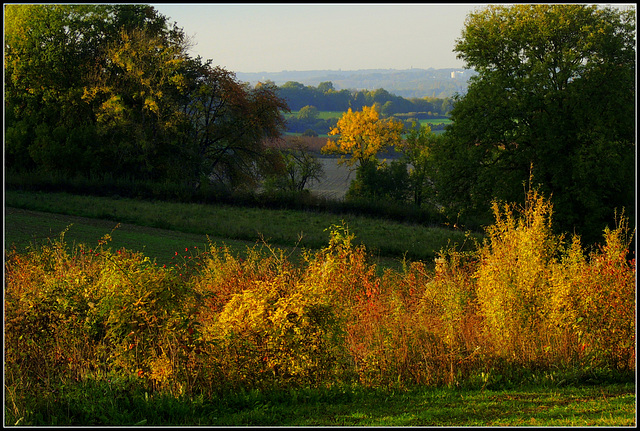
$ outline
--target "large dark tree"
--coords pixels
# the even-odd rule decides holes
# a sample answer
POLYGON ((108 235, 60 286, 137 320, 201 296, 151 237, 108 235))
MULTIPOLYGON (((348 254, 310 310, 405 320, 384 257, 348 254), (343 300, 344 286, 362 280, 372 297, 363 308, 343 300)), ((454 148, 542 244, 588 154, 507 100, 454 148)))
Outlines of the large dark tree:
POLYGON ((457 99, 452 114, 453 124, 447 131, 448 138, 430 152, 439 168, 436 176, 441 197, 453 212, 477 213, 487 211, 492 199, 524 202, 525 184, 530 176, 554 202, 556 219, 559 228, 599 237, 605 223, 611 222, 615 210, 625 207, 628 216, 634 211, 635 133, 635 11, 588 5, 520 5, 511 6, 490 6, 469 15, 455 50, 468 67, 476 70, 478 75, 472 78, 466 95, 457 99))
POLYGON ((182 30, 148 5, 8 5, 5 10, 6 25, 5 50, 6 165, 11 170, 36 170, 69 174, 124 175, 128 177, 161 181, 172 180, 195 184, 202 180, 219 182, 236 187, 242 184, 254 185, 263 172, 277 166, 264 144, 266 140, 279 138, 284 126, 282 111, 289 109, 271 84, 261 84, 252 88, 237 81, 232 73, 188 55, 189 41, 182 30))
POLYGON ((85 173, 121 169, 135 175, 134 167, 142 166, 141 172, 151 173, 157 126, 151 118, 159 115, 158 95, 167 95, 171 73, 176 74, 175 60, 180 57, 186 46, 184 34, 176 27, 169 27, 165 18, 148 5, 8 5, 5 9, 6 26, 5 31, 5 95, 7 146, 7 166, 13 169, 27 168, 68 173, 85 173))

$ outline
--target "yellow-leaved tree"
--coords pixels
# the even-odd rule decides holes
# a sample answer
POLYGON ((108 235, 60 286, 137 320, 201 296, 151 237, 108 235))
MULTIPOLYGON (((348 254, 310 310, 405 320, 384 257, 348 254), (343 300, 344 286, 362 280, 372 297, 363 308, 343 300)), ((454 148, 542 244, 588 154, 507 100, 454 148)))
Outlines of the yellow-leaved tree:
POLYGON ((400 144, 403 130, 403 123, 392 118, 381 119, 374 106, 370 107, 363 106, 362 111, 354 111, 350 108, 340 119, 335 127, 329 132, 330 136, 340 136, 337 140, 329 138, 327 144, 321 149, 324 154, 342 154, 340 164, 346 163, 350 168, 357 164, 361 167, 368 164, 377 164, 377 154, 388 147, 400 144), (351 158, 345 158, 348 154, 351 158))

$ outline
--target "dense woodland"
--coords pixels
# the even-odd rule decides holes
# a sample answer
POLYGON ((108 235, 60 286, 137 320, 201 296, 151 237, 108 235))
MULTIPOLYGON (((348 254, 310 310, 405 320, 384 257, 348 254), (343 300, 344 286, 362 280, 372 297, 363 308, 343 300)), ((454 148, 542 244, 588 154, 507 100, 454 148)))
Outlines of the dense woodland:
POLYGON ((447 98, 441 99, 428 97, 422 98, 405 98, 394 95, 383 89, 369 90, 335 90, 332 82, 322 82, 317 87, 307 86, 298 82, 290 81, 277 88, 277 95, 286 100, 291 110, 296 111, 305 106, 311 105, 322 111, 345 111, 349 108, 360 110, 365 106, 377 105, 380 112, 386 116, 402 113, 419 112, 429 117, 447 116, 452 107, 452 100, 447 98))
MULTIPOLYGON (((477 74, 470 79, 467 93, 448 99, 397 97, 382 88, 374 91, 336 91, 330 81, 313 87, 290 81, 279 87, 269 81, 252 86, 239 81, 233 72, 187 53, 190 42, 181 28, 147 5, 8 5, 5 9, 5 166, 10 175, 56 175, 68 178, 84 177, 97 181, 114 178, 179 185, 186 191, 203 189, 256 191, 264 189, 265 181, 298 192, 300 183, 272 180, 305 169, 313 160, 307 157, 292 157, 268 142, 278 141, 287 130, 300 132, 314 128, 326 130, 334 143, 346 133, 346 122, 319 120, 314 111, 345 111, 345 117, 372 107, 376 114, 361 121, 404 124, 386 143, 375 137, 355 137, 358 146, 367 146, 369 138, 377 143, 370 157, 394 147, 403 157, 397 162, 355 163, 356 177, 348 198, 409 204, 445 216, 455 223, 478 227, 490 219, 492 200, 522 202, 526 187, 537 187, 554 201, 558 228, 596 238, 622 209, 633 219, 635 196, 635 11, 580 5, 492 7, 471 14, 454 50, 477 74), (445 133, 435 136, 429 127, 416 125, 416 120, 447 115, 452 121, 445 133), (293 110, 297 116, 285 118, 293 110)), ((337 151, 347 158, 354 153, 345 147, 337 151)))

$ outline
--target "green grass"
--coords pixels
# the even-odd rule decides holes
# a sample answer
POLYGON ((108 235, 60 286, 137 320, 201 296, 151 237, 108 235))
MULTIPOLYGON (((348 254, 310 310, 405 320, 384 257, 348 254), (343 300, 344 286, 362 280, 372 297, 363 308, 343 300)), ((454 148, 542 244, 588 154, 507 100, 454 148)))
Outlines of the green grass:
POLYGON ((423 124, 449 124, 453 121, 449 118, 443 118, 437 119, 433 118, 435 119, 428 119, 420 120, 420 123, 423 124))
POLYGON ((474 390, 450 388, 419 388, 411 390, 373 389, 356 386, 339 386, 323 389, 294 389, 265 392, 247 391, 226 394, 208 400, 198 396, 175 398, 168 395, 152 394, 131 387, 130 382, 89 380, 40 398, 28 417, 15 418, 8 408, 7 425, 102 425, 119 426, 134 425, 159 426, 399 426, 635 426, 635 386, 631 384, 553 388, 537 387, 503 390, 474 390))
MULTIPOLYGON (((318 111, 318 119, 324 120, 334 118, 338 119, 341 118, 345 111, 318 111)), ((291 113, 285 114, 286 119, 287 118, 292 117, 297 117, 299 113, 299 111, 291 111, 291 113)))
POLYGON ((17 250, 22 250, 29 246, 51 239, 56 239, 65 231, 65 240, 69 245, 80 244, 94 247, 105 234, 111 234, 112 240, 109 245, 113 250, 123 248, 140 251, 159 264, 170 264, 176 251, 181 251, 188 247, 191 251, 195 246, 204 251, 209 245, 209 240, 213 243, 227 245, 234 255, 245 256, 248 248, 253 247, 256 242, 238 241, 230 239, 168 230, 112 221, 45 212, 11 208, 5 208, 5 250, 15 246, 17 250))
MULTIPOLYGON (((472 241, 464 232, 441 228, 395 222, 347 214, 341 215, 305 211, 244 208, 225 205, 209 205, 146 201, 132 199, 83 196, 64 193, 49 193, 14 191, 6 190, 5 195, 5 207, 61 214, 112 221, 100 236, 110 231, 119 222, 145 227, 175 231, 194 236, 177 240, 191 242, 206 242, 206 234, 215 240, 240 241, 254 244, 263 240, 274 246, 280 247, 318 249, 327 245, 329 238, 328 229, 333 225, 339 225, 344 221, 359 242, 365 244, 374 257, 390 259, 397 262, 405 257, 410 260, 432 261, 439 251, 453 244, 470 246, 472 241)), ((21 220, 10 221, 7 225, 5 240, 7 244, 24 241, 25 229, 18 239, 13 235, 21 231, 21 220)), ((35 224, 42 223, 54 234, 65 227, 60 223, 55 227, 34 220, 27 223, 35 224)), ((157 241, 163 242, 162 233, 150 235, 161 237, 154 241, 154 248, 158 247, 157 241)))

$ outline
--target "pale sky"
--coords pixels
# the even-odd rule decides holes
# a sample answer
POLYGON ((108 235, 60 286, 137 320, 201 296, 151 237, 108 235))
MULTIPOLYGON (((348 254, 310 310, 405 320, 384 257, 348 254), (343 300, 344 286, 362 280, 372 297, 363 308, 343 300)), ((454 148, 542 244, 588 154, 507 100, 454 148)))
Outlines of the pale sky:
POLYGON ((175 21, 196 44, 192 49, 192 55, 198 55, 233 72, 269 72, 315 70, 334 70, 434 68, 463 68, 463 62, 457 59, 453 49, 455 40, 460 37, 467 13, 484 6, 480 4, 377 4, 312 4, 262 4, 152 4, 158 12, 168 17, 171 24, 175 21))
MULTIPOLYGON (((463 68, 464 64, 453 51, 456 39, 460 38, 467 14, 487 6, 480 3, 421 4, 337 3, 263 3, 197 4, 151 4, 162 14, 168 17, 171 23, 176 22, 196 44, 192 49, 192 55, 199 55, 232 72, 268 72, 316 70, 334 70, 436 68, 463 68)), ((624 8, 635 4, 614 4, 613 6, 624 8)))

